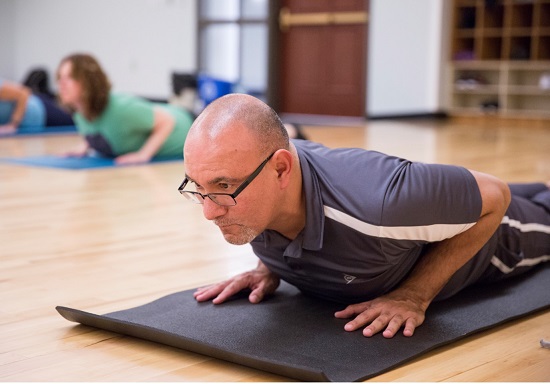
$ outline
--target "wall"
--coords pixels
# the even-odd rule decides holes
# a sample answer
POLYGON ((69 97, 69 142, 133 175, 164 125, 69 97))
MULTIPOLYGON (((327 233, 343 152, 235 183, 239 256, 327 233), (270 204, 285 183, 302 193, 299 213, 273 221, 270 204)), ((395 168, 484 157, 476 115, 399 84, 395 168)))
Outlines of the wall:
POLYGON ((53 76, 61 58, 76 51, 92 53, 102 64, 112 81, 115 90, 134 93, 142 96, 167 99, 171 93, 171 71, 196 72, 196 0, 23 0, 0 0, 0 24, 5 19, 12 20, 10 38, 5 39, 6 27, 1 27, 0 54, 1 59, 0 68, 2 76, 20 82, 32 66, 45 66, 53 76))
MULTIPOLYGON (((195 72, 197 63, 196 12, 197 0, 0 0, 0 74, 13 80, 21 80, 32 66, 39 65, 47 67, 52 74, 63 56, 75 51, 89 51, 98 57, 110 76, 116 90, 130 92, 149 97, 168 98, 170 94, 170 75, 172 71, 195 72)), ((449 19, 446 11, 449 2, 441 0, 371 0, 366 114, 370 117, 396 115, 434 113, 444 109, 443 90, 447 38, 445 34, 444 22, 449 19)))
POLYGON ((15 52, 15 40, 13 31, 15 27, 14 19, 13 15, 15 14, 15 4, 14 0, 0 0, 0 76, 8 76, 15 72, 13 57, 15 52))
POLYGON ((445 22, 447 15, 448 2, 441 0, 370 0, 370 10, 367 103, 366 110, 369 117, 435 113, 443 110, 442 88, 446 53, 445 22))

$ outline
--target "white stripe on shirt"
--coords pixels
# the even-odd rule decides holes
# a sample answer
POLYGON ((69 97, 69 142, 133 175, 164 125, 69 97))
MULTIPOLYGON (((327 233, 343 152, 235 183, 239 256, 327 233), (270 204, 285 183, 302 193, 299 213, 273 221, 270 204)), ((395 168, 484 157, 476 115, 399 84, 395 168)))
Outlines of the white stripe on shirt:
POLYGON ((523 232, 540 232, 550 234, 550 226, 545 225, 537 223, 522 223, 517 220, 511 219, 507 216, 504 216, 500 224, 506 224, 513 228, 515 228, 523 232))
POLYGON ((421 226, 378 226, 367 223, 357 219, 345 213, 330 207, 324 205, 324 210, 325 216, 369 236, 402 240, 419 240, 431 242, 439 241, 450 238, 471 228, 476 223, 446 224, 437 224, 421 226))
POLYGON ((530 259, 524 259, 517 263, 514 267, 510 268, 499 259, 495 256, 492 256, 491 263, 503 273, 506 274, 511 273, 515 268, 520 267, 528 267, 536 265, 540 263, 550 261, 550 255, 544 255, 539 257, 530 259))

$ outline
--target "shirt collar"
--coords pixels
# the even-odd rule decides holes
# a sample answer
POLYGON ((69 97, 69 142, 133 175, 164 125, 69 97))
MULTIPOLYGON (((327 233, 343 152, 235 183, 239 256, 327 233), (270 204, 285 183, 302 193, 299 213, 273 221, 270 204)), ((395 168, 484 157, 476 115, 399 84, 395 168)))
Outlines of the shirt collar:
POLYGON ((309 250, 321 250, 323 242, 324 220, 324 213, 321 192, 317 175, 307 158, 307 155, 297 145, 296 147, 300 161, 304 199, 306 206, 306 223, 303 232, 303 236, 302 247, 309 250))
POLYGON ((294 240, 290 241, 278 232, 270 230, 265 231, 257 238, 259 240, 263 239, 266 248, 273 246, 281 246, 284 242, 286 249, 284 256, 295 257, 300 257, 302 248, 312 251, 319 251, 322 247, 323 241, 324 221, 325 217, 319 184, 317 175, 307 158, 307 154, 303 153, 301 149, 296 146, 300 162, 302 178, 302 186, 306 208, 306 221, 304 229, 298 235, 294 240))

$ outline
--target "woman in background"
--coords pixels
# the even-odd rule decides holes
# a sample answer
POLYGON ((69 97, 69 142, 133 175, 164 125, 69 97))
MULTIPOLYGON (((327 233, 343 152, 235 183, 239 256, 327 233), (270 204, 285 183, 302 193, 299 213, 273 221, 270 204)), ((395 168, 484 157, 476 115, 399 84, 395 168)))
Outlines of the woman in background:
POLYGON ((10 82, 0 78, 0 135, 3 135, 16 133, 19 127, 41 127, 45 128, 53 126, 67 126, 74 125, 73 121, 70 115, 56 104, 55 100, 48 95, 36 93, 32 93, 30 88, 16 83, 10 82))
POLYGON ((133 164, 146 163, 156 156, 182 156, 182 150, 188 130, 193 122, 193 116, 188 112, 178 107, 167 104, 154 103, 132 95, 112 92, 109 79, 95 58, 87 54, 73 54, 63 59, 58 67, 57 76, 60 101, 74 111, 73 118, 79 132, 85 139, 78 147, 66 154, 70 156, 85 156, 91 149, 103 156, 114 158, 117 164, 133 164))

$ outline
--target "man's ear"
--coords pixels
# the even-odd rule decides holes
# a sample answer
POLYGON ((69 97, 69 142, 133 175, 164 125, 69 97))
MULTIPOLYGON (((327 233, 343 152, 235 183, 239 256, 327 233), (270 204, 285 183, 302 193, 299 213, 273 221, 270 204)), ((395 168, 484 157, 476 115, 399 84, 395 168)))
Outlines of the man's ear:
POLYGON ((291 171, 294 165, 294 159, 292 155, 289 151, 285 150, 279 150, 275 155, 275 166, 277 173, 278 179, 280 184, 280 188, 283 189, 287 187, 290 181, 291 171))

